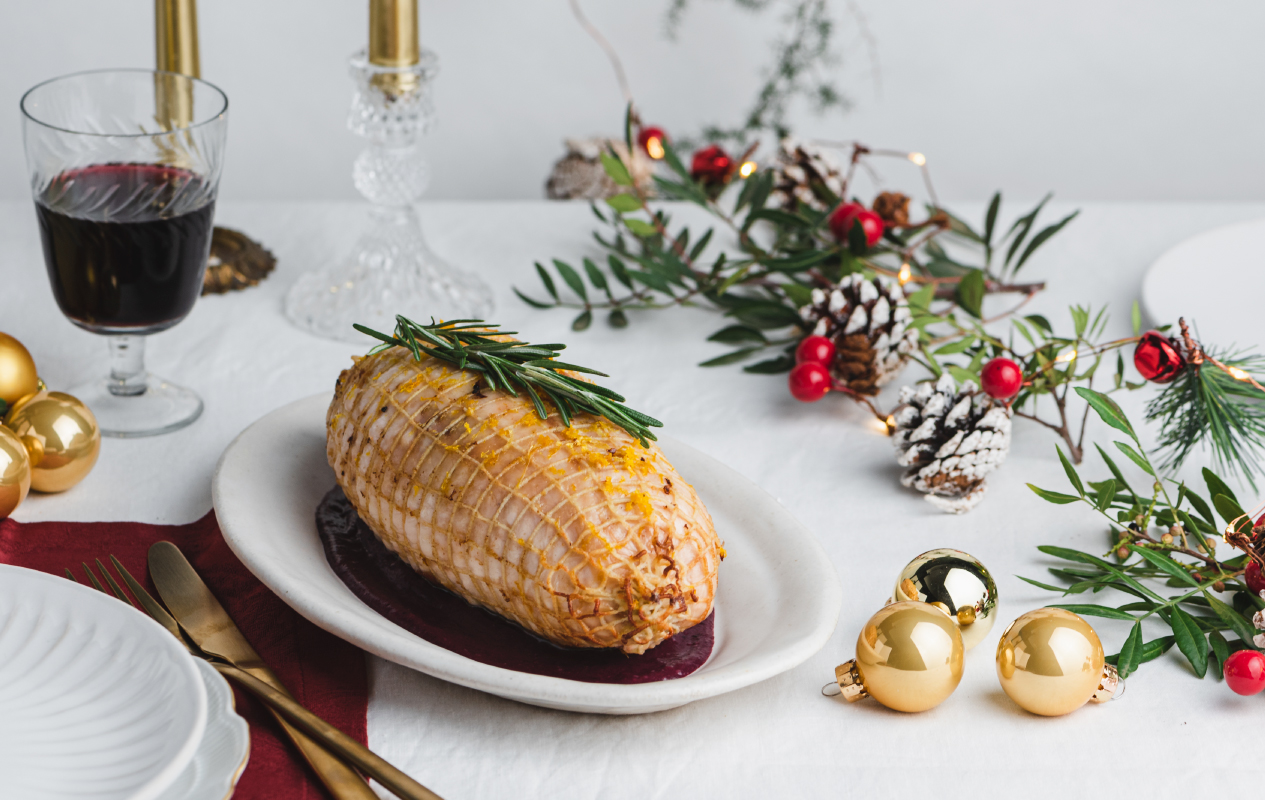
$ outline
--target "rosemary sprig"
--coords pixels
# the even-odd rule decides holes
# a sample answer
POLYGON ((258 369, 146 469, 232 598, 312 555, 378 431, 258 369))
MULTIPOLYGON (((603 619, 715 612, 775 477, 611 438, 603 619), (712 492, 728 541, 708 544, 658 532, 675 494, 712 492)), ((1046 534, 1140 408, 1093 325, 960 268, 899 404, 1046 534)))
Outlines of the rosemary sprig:
POLYGON ((625 398, 612 390, 565 375, 563 370, 605 377, 609 376, 597 370, 556 360, 565 343, 533 344, 517 341, 498 341, 495 337, 513 336, 516 332, 499 330, 499 326, 472 318, 422 324, 397 314, 394 335, 388 335, 356 323, 353 328, 381 341, 369 354, 395 347, 405 347, 419 362, 424 354, 449 362, 462 369, 479 373, 490 389, 504 391, 517 398, 520 389, 528 395, 541 419, 547 419, 546 399, 556 408, 565 425, 570 426, 572 417, 578 413, 588 413, 606 418, 639 440, 643 447, 656 438, 650 428, 664 426, 661 422, 624 405, 625 398))

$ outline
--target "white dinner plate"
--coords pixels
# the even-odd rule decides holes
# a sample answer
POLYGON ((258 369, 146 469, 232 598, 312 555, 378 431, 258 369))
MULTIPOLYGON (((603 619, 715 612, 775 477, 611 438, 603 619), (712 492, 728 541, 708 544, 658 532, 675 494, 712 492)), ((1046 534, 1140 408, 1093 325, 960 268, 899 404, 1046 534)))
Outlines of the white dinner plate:
POLYGON ((841 604, 841 589, 831 563, 811 533, 772 497, 733 470, 686 445, 666 437, 660 443, 665 453, 706 504, 729 554, 722 565, 715 608, 715 646, 709 661, 695 673, 680 679, 631 685, 589 683, 519 672, 477 662, 423 640, 374 612, 347 588, 328 565, 315 526, 315 508, 336 481, 326 459, 325 416, 332 394, 323 394, 292 403, 262 418, 239 435, 222 456, 213 481, 213 500, 219 524, 230 547, 256 576, 301 614, 318 625, 376 655, 445 680, 529 704, 591 713, 632 714, 668 709, 751 685, 797 666, 820 649, 832 634, 841 604))
POLYGON ((228 800, 232 795, 248 761, 250 749, 250 737, 248 724, 235 710, 233 693, 227 681, 206 661, 195 659, 207 692, 208 716, 202 741, 190 762, 172 784, 160 795, 159 800, 228 800))
POLYGON ((1150 267, 1143 281, 1142 300, 1148 315, 1155 324, 1175 324, 1182 315, 1197 327, 1196 334, 1207 342, 1224 347, 1257 348, 1265 344, 1265 331, 1259 321, 1260 298, 1265 295, 1265 251, 1260 243, 1265 239, 1265 219, 1224 226, 1193 236, 1168 250, 1150 267))
POLYGON ((17 567, 0 565, 0 797, 30 800, 88 797, 98 800, 151 800, 160 796, 189 764, 202 739, 207 719, 207 693, 194 659, 169 633, 151 619, 113 597, 67 579, 17 567))

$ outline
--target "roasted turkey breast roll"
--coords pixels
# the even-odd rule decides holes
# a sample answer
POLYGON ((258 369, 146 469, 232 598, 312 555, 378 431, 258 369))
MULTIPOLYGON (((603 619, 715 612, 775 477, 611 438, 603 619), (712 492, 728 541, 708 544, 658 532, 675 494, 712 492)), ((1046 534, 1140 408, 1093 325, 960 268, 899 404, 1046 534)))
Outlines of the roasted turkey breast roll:
POLYGON ((567 427, 554 409, 543 421, 528 398, 487 389, 476 374, 428 356, 417 362, 409 351, 399 346, 359 359, 340 375, 327 417, 327 454, 340 486, 377 537, 421 575, 561 646, 612 648, 638 654, 705 619, 712 610, 722 549, 703 503, 653 443, 647 448, 607 419, 578 413, 567 427))

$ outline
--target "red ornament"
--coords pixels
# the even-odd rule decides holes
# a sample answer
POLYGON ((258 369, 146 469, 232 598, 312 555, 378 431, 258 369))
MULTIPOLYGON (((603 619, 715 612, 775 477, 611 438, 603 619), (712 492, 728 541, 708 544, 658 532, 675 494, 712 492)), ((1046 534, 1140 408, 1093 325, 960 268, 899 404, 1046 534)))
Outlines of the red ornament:
POLYGON ((691 175, 695 180, 711 186, 718 186, 727 183, 737 166, 729 155, 717 145, 712 145, 696 152, 693 156, 691 171, 691 175))
POLYGON ((667 136, 662 128, 654 126, 640 128, 637 139, 638 144, 649 157, 656 160, 664 158, 665 154, 664 145, 667 141, 667 136))
POLYGON ((1255 650, 1240 650, 1231 654, 1224 663, 1224 679, 1230 689, 1238 694, 1247 696, 1257 694, 1265 689, 1265 655, 1255 650))
POLYGON ((1265 574, 1263 574, 1261 566, 1254 560, 1250 560, 1246 568, 1244 575, 1244 580, 1249 590, 1256 596, 1261 597, 1264 590, 1265 592, 1265 574))
POLYGON ((846 243, 849 239, 849 234, 854 224, 859 222, 865 234, 867 246, 872 247, 878 243, 884 231, 885 224, 879 215, 858 203, 846 203, 841 205, 831 213, 828 224, 836 239, 846 243))
POLYGON ((1139 373, 1147 380, 1159 383, 1164 383, 1173 380, 1185 366, 1185 361, 1173 340, 1154 330, 1142 335, 1135 350, 1134 357, 1134 364, 1139 373))
POLYGON ((981 372, 981 387, 985 393, 994 398, 1004 400, 1015 396, 1023 386, 1023 374, 1019 365, 1012 360, 999 357, 991 360, 983 368, 981 372))
POLYGON ((813 335, 805 338, 800 342, 796 350, 795 359, 797 364, 810 363, 816 363, 828 367, 834 359, 835 347, 832 341, 827 337, 813 335))
POLYGON ((814 402, 821 399, 830 389, 831 380, 827 368, 821 364, 814 362, 805 362, 798 365, 791 370, 788 381, 790 393, 797 399, 804 402, 814 402))

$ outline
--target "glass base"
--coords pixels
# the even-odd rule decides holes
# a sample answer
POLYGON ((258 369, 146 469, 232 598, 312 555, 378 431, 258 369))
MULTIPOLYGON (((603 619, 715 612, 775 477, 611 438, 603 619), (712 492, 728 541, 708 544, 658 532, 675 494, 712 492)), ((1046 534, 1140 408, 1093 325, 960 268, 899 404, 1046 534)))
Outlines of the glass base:
POLYGON ((126 394, 116 393, 122 383, 114 379, 103 379, 76 387, 69 392, 91 409, 98 422, 102 435, 119 438, 135 438, 164 434, 186 427, 197 419, 203 411, 203 402, 195 392, 146 373, 127 381, 126 394))
POLYGON ((374 340, 352 328, 354 322, 388 334, 394 330, 396 314, 423 322, 444 319, 486 319, 493 307, 491 290, 476 277, 453 268, 433 254, 426 245, 411 209, 381 215, 346 260, 328 269, 307 273, 293 286, 288 295, 284 309, 291 323, 321 337, 369 345, 374 340))

